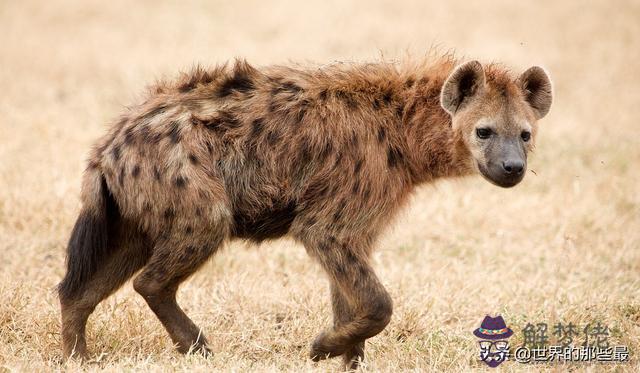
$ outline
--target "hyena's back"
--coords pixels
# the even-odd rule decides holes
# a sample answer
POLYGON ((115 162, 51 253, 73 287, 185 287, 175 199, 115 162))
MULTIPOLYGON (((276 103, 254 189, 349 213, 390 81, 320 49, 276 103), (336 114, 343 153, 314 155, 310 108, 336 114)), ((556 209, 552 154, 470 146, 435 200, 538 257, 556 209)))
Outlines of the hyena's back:
POLYGON ((376 226, 374 209, 383 215, 386 206, 399 191, 390 179, 403 177, 396 163, 400 161, 398 146, 394 145, 391 124, 399 109, 394 106, 393 87, 379 86, 379 96, 364 91, 361 97, 353 87, 336 87, 336 80, 327 80, 292 69, 285 69, 260 72, 243 63, 237 63, 233 69, 218 69, 208 73, 199 69, 175 85, 160 85, 144 104, 130 109, 101 141, 92 158, 93 171, 102 173, 124 216, 136 221, 152 235, 168 231, 192 232, 199 225, 224 223, 235 236, 260 240, 302 230, 308 235, 331 228, 337 236, 343 231, 351 233, 376 226), (344 122, 347 111, 351 120, 344 122))

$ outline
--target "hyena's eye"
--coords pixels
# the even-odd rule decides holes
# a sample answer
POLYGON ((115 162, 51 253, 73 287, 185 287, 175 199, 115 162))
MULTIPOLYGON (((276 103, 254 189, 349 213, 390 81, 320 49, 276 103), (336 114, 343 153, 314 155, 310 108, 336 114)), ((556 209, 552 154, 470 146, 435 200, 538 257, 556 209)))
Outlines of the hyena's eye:
POLYGON ((489 128, 477 128, 476 130, 476 134, 478 138, 483 139, 487 139, 492 135, 493 131, 489 128))
POLYGON ((524 131, 521 133, 521 137, 523 141, 528 142, 530 140, 531 134, 529 131, 524 131))

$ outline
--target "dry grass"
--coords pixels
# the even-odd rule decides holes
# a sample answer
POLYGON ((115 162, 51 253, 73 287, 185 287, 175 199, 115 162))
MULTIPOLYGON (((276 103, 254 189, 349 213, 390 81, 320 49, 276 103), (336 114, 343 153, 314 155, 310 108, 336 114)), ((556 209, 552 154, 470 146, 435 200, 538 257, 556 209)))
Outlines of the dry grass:
MULTIPOLYGON (((368 342, 366 370, 482 370, 472 332, 486 313, 501 313, 518 335, 527 321, 571 321, 580 325, 596 319, 612 327, 612 342, 630 346, 632 362, 609 369, 639 369, 640 335, 640 176, 636 172, 640 158, 640 69, 640 4, 619 2, 529 2, 516 5, 511 1, 471 2, 341 2, 211 2, 111 2, 20 1, 2 2, 0 13, 0 370, 33 371, 76 370, 77 364, 61 365, 58 307, 54 287, 63 274, 64 246, 79 207, 78 196, 83 160, 92 141, 103 132, 104 126, 154 78, 168 76, 197 62, 212 64, 240 55, 257 64, 297 61, 367 60, 402 57, 407 49, 418 56, 434 43, 486 61, 501 61, 522 70, 535 62, 545 64, 555 78, 556 100, 550 116, 544 120, 528 178, 514 190, 501 190, 478 178, 425 186, 416 195, 411 208, 388 234, 375 257, 379 273, 395 299, 395 316, 386 331, 368 342)), ((310 261, 302 248, 289 241, 278 241, 256 248, 235 244, 228 247, 183 287, 179 300, 208 335, 216 355, 210 359, 175 354, 164 329, 129 285, 99 306, 89 323, 89 344, 96 360, 85 368, 112 371, 217 370, 336 370, 338 361, 313 364, 307 358, 309 340, 330 321, 329 292, 319 268, 310 261)), ((500 370, 554 369, 507 362, 500 370)), ((603 366, 575 365, 579 369, 599 371, 603 366)))

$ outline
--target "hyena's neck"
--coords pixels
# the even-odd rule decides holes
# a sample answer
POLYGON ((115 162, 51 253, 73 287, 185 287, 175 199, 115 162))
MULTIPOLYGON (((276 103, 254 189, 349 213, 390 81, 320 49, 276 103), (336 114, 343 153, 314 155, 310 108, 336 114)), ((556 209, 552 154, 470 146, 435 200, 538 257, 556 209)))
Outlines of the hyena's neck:
POLYGON ((439 68, 434 68, 421 72, 410 72, 401 79, 405 82, 398 90, 397 95, 401 101, 402 109, 397 121, 398 131, 405 143, 405 153, 408 160, 407 164, 414 183, 419 184, 439 178, 464 176, 472 173, 471 157, 462 139, 453 131, 451 117, 440 105, 440 94, 443 83, 450 70, 449 63, 439 68))
POLYGON ((463 176, 473 173, 472 159, 463 141, 452 129, 451 116, 440 106, 440 92, 445 80, 457 63, 449 58, 415 67, 400 67, 388 64, 373 64, 362 66, 358 69, 342 71, 332 77, 331 83, 338 92, 357 93, 354 97, 367 98, 348 102, 354 106, 362 105, 360 113, 369 113, 382 119, 387 123, 393 123, 390 131, 395 132, 387 137, 389 142, 388 155, 392 164, 396 167, 405 167, 409 185, 414 185, 431 181, 438 178, 463 176))

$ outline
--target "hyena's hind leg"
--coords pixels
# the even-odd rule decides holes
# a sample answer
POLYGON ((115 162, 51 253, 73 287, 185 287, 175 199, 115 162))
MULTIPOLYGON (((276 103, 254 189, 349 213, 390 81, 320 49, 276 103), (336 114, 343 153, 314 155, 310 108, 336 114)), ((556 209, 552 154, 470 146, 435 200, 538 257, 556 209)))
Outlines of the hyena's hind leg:
POLYGON ((98 269, 84 285, 74 293, 60 293, 62 324, 62 340, 64 357, 77 357, 87 359, 87 352, 85 330, 87 319, 99 303, 119 288, 137 271, 144 266, 149 257, 151 244, 146 236, 142 234, 132 225, 128 225, 120 220, 115 228, 116 232, 109 241, 109 251, 111 255, 98 264, 98 269))
POLYGON ((200 268, 212 254, 216 252, 228 235, 229 229, 229 222, 224 218, 213 224, 204 225, 200 221, 201 227, 189 226, 185 228, 183 224, 175 224, 166 238, 159 240, 149 261, 142 271, 134 280, 134 288, 144 299, 163 325, 176 345, 179 352, 186 353, 191 350, 209 354, 206 338, 195 324, 184 312, 177 303, 176 295, 179 285, 200 268), (178 228, 184 232, 177 232, 178 228))
MULTIPOLYGON (((342 298, 333 298, 339 301, 333 306, 340 314, 336 315, 338 322, 331 328, 321 333, 314 341, 311 350, 310 357, 315 361, 346 354, 345 360, 351 368, 353 359, 361 359, 364 351, 362 343, 368 338, 375 336, 383 330, 389 322, 392 314, 392 302, 389 295, 382 285, 369 264, 366 255, 366 250, 349 243, 341 243, 330 236, 326 241, 312 245, 305 245, 312 256, 317 258, 328 274, 333 287, 342 298)), ((350 242, 358 242, 357 239, 350 242)))

